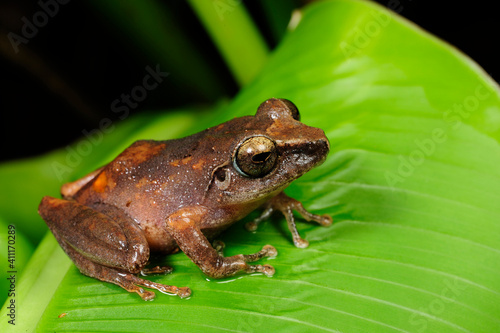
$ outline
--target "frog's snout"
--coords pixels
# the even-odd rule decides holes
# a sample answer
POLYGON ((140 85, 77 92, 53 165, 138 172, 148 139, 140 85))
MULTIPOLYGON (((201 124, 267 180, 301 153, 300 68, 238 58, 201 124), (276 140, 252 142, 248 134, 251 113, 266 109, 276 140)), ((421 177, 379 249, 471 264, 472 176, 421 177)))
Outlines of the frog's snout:
POLYGON ((328 139, 325 135, 324 139, 322 139, 318 140, 318 144, 319 146, 323 146, 322 150, 325 151, 326 154, 328 154, 330 150, 330 144, 328 139))
POLYGON ((315 130, 311 131, 312 135, 308 145, 307 143, 304 151, 309 154, 318 156, 319 158, 323 157, 323 161, 328 154, 330 150, 330 143, 323 130, 318 128, 310 128, 315 130))
POLYGON ((318 158, 318 160, 315 166, 322 164, 325 161, 328 154, 330 150, 330 146, 329 141, 326 136, 323 138, 319 139, 315 142, 315 146, 313 154, 315 154, 318 158))

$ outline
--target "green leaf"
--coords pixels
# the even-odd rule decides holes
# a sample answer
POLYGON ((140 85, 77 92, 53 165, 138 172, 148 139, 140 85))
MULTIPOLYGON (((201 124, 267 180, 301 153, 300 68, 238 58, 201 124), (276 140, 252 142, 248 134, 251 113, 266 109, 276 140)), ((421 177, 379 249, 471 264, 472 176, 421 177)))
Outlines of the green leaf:
MULTIPOLYGON (((183 127, 183 134, 245 114, 252 114, 262 101, 272 96, 287 98, 296 103, 306 124, 323 128, 331 142, 331 152, 325 164, 296 181, 286 191, 314 212, 332 214, 335 224, 328 228, 298 222, 299 231, 311 243, 308 249, 294 249, 283 218, 263 225, 256 233, 245 232, 240 221, 221 237, 226 243, 226 255, 255 252, 265 244, 273 244, 280 253, 275 259, 266 261, 277 269, 273 278, 258 275, 242 276, 220 281, 209 281, 183 253, 169 256, 163 261, 176 269, 172 275, 152 277, 157 282, 192 287, 193 297, 184 300, 159 294, 153 302, 146 302, 116 286, 83 276, 71 264, 61 281, 47 282, 55 292, 39 321, 34 321, 31 328, 39 331, 212 332, 226 331, 427 332, 494 332, 500 330, 500 172, 500 96, 498 87, 475 63, 453 48, 382 8, 369 2, 344 0, 316 3, 308 7, 295 31, 288 34, 255 80, 245 88, 229 106, 219 108, 190 127, 183 127)), ((161 126, 173 126, 167 117, 152 123, 148 135, 161 133, 161 126)), ((35 254, 31 261, 49 261, 55 254, 46 256, 35 254)), ((195 113, 186 113, 187 119, 197 119, 195 113)))
POLYGON ((12 224, 16 225, 16 231, 23 233, 34 244, 38 243, 47 230, 45 224, 37 214, 37 208, 42 196, 51 193, 57 195, 61 184, 51 166, 64 160, 64 152, 59 151, 35 159, 23 160, 11 162, 0 165, 0 181, 2 185, 2 189, 0 192, 0 217, 8 224, 12 224))

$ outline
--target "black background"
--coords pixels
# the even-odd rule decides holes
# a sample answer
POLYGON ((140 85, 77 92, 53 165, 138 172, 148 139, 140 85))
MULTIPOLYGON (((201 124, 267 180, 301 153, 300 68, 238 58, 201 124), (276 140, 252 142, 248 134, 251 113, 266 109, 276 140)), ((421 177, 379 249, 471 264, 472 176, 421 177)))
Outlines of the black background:
MULTIPOLYGON (((144 65, 149 63, 138 50, 132 50, 125 40, 116 38, 116 33, 91 6, 74 0, 60 8, 59 13, 25 46, 21 44, 20 53, 28 57, 34 55, 60 76, 66 86, 79 94, 83 100, 72 103, 51 90, 18 58, 9 57, 4 48, 0 55, 0 134, 1 148, 0 161, 31 156, 64 146, 81 136, 82 130, 96 128, 99 120, 108 115, 110 102, 137 84, 144 77, 144 65)), ((477 62, 497 81, 500 77, 500 56, 498 36, 499 28, 498 15, 491 2, 469 2, 402 0, 376 1, 392 9, 461 50, 477 62)), ((221 96, 231 97, 237 93, 238 88, 229 71, 186 1, 169 1, 166 7, 183 17, 183 27, 196 42, 217 69, 223 86, 221 96)), ((146 109, 169 109, 186 105, 214 103, 210 98, 192 95, 185 88, 179 89, 174 83, 166 83, 162 91, 155 91, 134 113, 146 109)), ((17 0, 0 0, 0 38, 7 40, 6 36, 9 31, 20 32, 23 23, 20 19, 24 16, 30 18, 39 9, 37 1, 17 0)), ((243 1, 262 32, 266 34, 265 20, 261 20, 263 10, 256 2, 243 1)), ((269 46, 274 47, 277 42, 268 37, 269 46)))

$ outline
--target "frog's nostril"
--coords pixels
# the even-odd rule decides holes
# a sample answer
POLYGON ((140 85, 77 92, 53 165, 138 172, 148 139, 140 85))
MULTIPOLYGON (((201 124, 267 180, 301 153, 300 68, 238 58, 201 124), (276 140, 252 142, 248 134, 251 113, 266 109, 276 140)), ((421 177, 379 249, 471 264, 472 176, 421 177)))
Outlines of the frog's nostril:
POLYGON ((327 138, 319 140, 319 144, 324 146, 327 152, 331 149, 330 148, 329 140, 327 138))

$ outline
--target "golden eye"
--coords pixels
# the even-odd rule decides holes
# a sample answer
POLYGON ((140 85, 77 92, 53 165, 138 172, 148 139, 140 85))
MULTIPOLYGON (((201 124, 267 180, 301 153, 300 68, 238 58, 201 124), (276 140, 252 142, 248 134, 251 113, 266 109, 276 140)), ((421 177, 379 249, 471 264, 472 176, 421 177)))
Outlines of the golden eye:
POLYGON ((271 139, 263 136, 255 136, 257 137, 252 137, 244 141, 237 150, 234 162, 237 170, 241 173, 246 176, 255 178, 262 177, 269 173, 275 166, 277 158, 276 145, 271 139))

